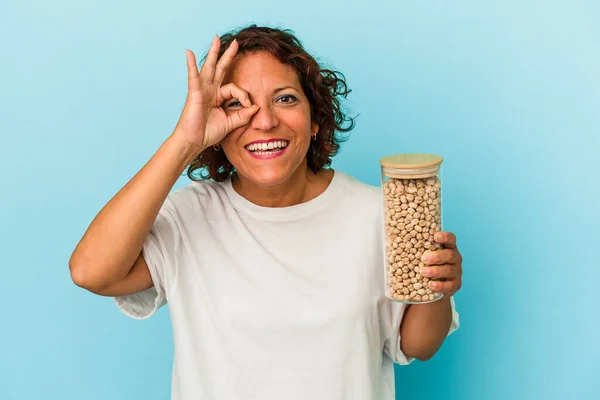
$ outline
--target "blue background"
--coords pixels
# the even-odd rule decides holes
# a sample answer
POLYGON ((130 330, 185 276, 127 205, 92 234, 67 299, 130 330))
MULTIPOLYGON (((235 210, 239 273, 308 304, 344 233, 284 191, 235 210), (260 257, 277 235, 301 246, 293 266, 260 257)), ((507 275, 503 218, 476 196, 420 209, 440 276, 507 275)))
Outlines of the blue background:
MULTIPOLYGON (((352 91, 346 105, 359 115, 357 126, 332 166, 371 184, 379 185, 379 158, 390 153, 429 152, 443 155, 444 229, 456 233, 464 262, 464 287, 456 296, 462 325, 431 361, 397 368, 398 399, 600 399, 600 342, 597 301, 600 280, 598 247, 599 199, 597 158, 600 147, 600 2, 594 1, 362 1, 303 1, 152 2, 144 1, 4 0, 0 6, 0 166, 2 171, 0 287, 4 302, 0 332, 0 399, 167 399, 171 380, 172 334, 167 308, 145 322, 133 321, 120 314, 112 299, 92 295, 71 283, 67 264, 72 251, 98 210, 141 168, 176 125, 186 94, 185 48, 191 48, 199 58, 206 51, 213 35, 253 22, 291 28, 318 59, 344 73, 352 91)), ((189 183, 183 176, 175 187, 189 183)))

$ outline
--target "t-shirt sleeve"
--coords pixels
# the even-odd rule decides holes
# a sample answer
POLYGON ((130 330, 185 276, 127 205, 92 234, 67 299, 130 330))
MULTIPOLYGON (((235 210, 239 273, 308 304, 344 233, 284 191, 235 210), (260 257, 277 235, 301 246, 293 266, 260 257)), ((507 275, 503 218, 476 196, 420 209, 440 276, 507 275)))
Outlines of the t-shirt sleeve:
POLYGON ((126 315, 135 319, 146 319, 153 315, 156 311, 167 303, 169 288, 176 276, 177 270, 177 260, 176 255, 181 246, 180 233, 173 204, 168 196, 159 212, 143 245, 142 254, 150 272, 154 286, 143 291, 129 295, 114 297, 118 308, 126 315))
MULTIPOLYGON (((400 344, 401 343, 400 326, 408 305, 403 303, 396 302, 385 298, 381 304, 380 309, 380 319, 382 334, 384 338, 383 343, 383 351, 393 362, 402 365, 409 365, 415 358, 408 357, 402 352, 400 344)), ((452 315, 452 320, 448 335, 449 335, 459 328, 459 315, 456 310, 454 297, 451 297, 452 315)))

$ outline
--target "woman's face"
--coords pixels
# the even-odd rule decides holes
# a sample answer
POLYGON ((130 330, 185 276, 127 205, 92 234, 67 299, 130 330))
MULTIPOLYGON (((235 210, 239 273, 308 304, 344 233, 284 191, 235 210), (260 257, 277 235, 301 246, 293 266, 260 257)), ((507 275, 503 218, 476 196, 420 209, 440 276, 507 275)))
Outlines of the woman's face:
MULTIPOLYGON (((223 150, 241 178, 247 179, 261 187, 275 186, 286 181, 302 164, 306 165, 306 156, 312 136, 319 130, 318 124, 311 123, 310 105, 302 90, 297 74, 292 67, 281 63, 269 53, 264 52, 239 55, 233 62, 223 84, 234 83, 249 94, 250 102, 260 107, 248 124, 229 133, 220 143, 223 150)), ((243 107, 237 99, 229 99, 222 105, 227 114, 232 114, 243 107)))

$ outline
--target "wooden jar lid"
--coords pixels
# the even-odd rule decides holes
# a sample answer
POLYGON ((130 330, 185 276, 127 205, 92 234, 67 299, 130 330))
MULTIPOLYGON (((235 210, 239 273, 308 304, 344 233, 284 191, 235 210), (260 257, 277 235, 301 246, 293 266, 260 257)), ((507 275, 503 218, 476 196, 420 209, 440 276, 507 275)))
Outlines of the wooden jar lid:
POLYGON ((418 153, 408 153, 406 154, 397 154, 384 157, 380 160, 383 172, 387 176, 394 178, 405 179, 416 179, 437 176, 440 166, 443 161, 442 157, 434 154, 418 153))

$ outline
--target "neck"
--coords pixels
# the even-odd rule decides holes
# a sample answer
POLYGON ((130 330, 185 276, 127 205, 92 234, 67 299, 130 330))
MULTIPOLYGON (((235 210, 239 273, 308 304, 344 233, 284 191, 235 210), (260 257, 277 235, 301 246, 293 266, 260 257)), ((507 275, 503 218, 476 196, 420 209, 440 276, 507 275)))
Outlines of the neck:
POLYGON ((304 203, 317 196, 319 193, 315 193, 315 187, 314 183, 318 181, 318 174, 313 173, 307 166, 305 162, 299 166, 289 178, 283 182, 276 185, 267 187, 258 185, 254 182, 236 173, 232 177, 232 186, 236 192, 249 201, 260 206, 267 207, 286 207, 304 203))

